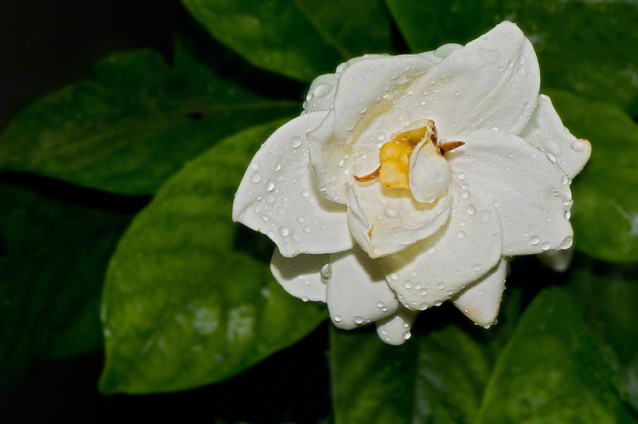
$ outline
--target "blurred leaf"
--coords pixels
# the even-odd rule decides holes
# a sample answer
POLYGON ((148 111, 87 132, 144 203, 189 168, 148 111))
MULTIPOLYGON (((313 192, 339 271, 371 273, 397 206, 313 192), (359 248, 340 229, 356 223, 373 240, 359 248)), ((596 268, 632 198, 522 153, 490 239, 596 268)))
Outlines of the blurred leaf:
POLYGON ((638 334, 638 323, 636 319, 636 307, 638 303, 638 266, 624 267, 612 266, 588 262, 580 257, 573 269, 572 276, 566 288, 568 294, 582 307, 585 319, 594 333, 612 347, 619 362, 623 378, 620 387, 621 392, 633 406, 638 412, 638 351, 636 347, 636 338, 638 334))
POLYGON ((611 102, 634 114, 638 114, 638 56, 635 52, 638 41, 638 4, 632 0, 605 1, 585 0, 569 0, 565 1, 545 0, 530 1, 466 0, 437 1, 433 0, 385 0, 412 50, 419 52, 434 49, 442 44, 451 42, 464 44, 481 35, 503 20, 508 20, 518 24, 533 44, 539 58, 543 86, 569 89, 585 97, 611 102))
POLYGON ((592 144, 592 157, 582 173, 574 179, 573 188, 574 205, 572 212, 576 247, 591 256, 613 262, 625 262, 638 261, 638 179, 638 125, 622 111, 614 106, 600 102, 592 102, 558 90, 549 90, 548 92, 565 125, 577 136, 589 139, 592 144))
POLYGON ((614 424, 636 422, 627 408, 623 405, 613 387, 615 375, 610 359, 604 353, 569 299, 557 288, 544 290, 528 308, 515 333, 499 358, 485 393, 477 423, 507 423, 540 422, 581 423, 585 422, 614 424))
POLYGON ((121 241, 109 266, 103 304, 107 360, 101 383, 103 392, 149 393, 182 390, 225 379, 251 366, 272 353, 293 343, 311 331, 325 316, 322 307, 303 303, 284 292, 272 277, 268 264, 273 246, 266 238, 231 222, 231 209, 234 193, 252 156, 261 144, 282 122, 276 122, 244 131, 221 142, 186 166, 161 188, 150 205, 137 216, 121 241))
MULTIPOLYGON (((416 422, 439 423, 473 423, 478 410, 483 392, 498 354, 515 327, 521 300, 521 290, 509 290, 498 325, 487 331, 465 322, 460 326, 445 317, 434 321, 449 323, 445 326, 416 333, 405 345, 399 347, 386 345, 375 334, 357 331, 345 332, 333 329, 331 335, 331 355, 333 363, 334 404, 337 424, 372 423, 411 423, 416 422)), ((439 311, 428 311, 423 318, 427 319, 439 311)), ((466 321, 458 312, 454 311, 456 317, 466 321)))
POLYGON ((386 53, 392 50, 389 19, 380 0, 326 0, 322 1, 304 0, 246 0, 239 2, 232 0, 181 0, 198 21, 218 40, 236 51, 256 66, 300 80, 309 81, 323 73, 330 72, 340 63, 350 58, 368 53, 386 53))
POLYGON ((248 92, 217 77, 206 68, 193 60, 185 50, 178 48, 175 68, 170 70, 156 51, 142 50, 115 54, 97 63, 89 79, 68 87, 29 106, 17 117, 0 138, 0 170, 30 171, 91 187, 130 195, 151 193, 186 162, 211 146, 214 142, 243 128, 294 113, 298 107, 292 102, 265 99, 248 92))
POLYGON ((0 237, 4 245, 0 252, 0 386, 5 386, 16 382, 26 374, 30 366, 39 361, 76 355, 98 349, 103 344, 99 317, 99 302, 106 265, 117 240, 130 219, 129 215, 107 212, 63 202, 39 195, 29 190, 3 184, 0 188, 0 237))

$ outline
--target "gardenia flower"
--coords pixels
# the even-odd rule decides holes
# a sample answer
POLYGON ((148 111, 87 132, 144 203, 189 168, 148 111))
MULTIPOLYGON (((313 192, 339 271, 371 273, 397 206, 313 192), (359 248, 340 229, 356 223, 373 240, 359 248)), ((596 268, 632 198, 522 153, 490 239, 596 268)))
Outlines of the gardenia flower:
POLYGON ((417 312, 449 300, 475 323, 488 327, 496 318, 505 282, 507 262, 511 256, 558 252, 572 247, 570 182, 588 160, 592 149, 587 141, 576 139, 563 125, 548 96, 539 95, 540 73, 533 47, 516 25, 506 21, 465 46, 447 44, 431 52, 401 56, 367 55, 340 65, 335 73, 320 76, 312 83, 302 115, 288 122, 272 134, 255 155, 237 191, 233 207, 233 219, 267 235, 277 244, 270 268, 283 289, 305 301, 326 301, 333 324, 345 330, 375 322, 379 336, 389 344, 401 344, 410 337, 410 328, 417 312))

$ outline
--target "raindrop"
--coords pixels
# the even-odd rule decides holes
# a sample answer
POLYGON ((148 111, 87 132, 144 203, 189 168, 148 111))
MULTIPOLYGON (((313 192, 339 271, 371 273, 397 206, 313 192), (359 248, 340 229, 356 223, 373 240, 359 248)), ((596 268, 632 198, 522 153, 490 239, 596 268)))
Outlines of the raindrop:
POLYGON ((562 242, 561 244, 561 248, 566 249, 572 246, 573 242, 573 238, 571 236, 567 236, 562 242))
POLYGON ((393 218, 397 217, 397 211, 389 207, 387 208, 386 208, 384 212, 385 214, 388 218, 393 218))
POLYGON ((281 227, 279 230, 279 234, 283 237, 287 237, 290 233, 289 229, 285 227, 281 227))
POLYGON ((384 303, 380 301, 378 303, 377 301, 377 306, 378 308, 382 308, 384 307, 384 303))
POLYGON ((336 322, 340 322, 342 321, 342 317, 339 315, 335 315, 334 317, 334 321, 336 322))
POLYGON ((481 212, 481 221, 484 223, 488 223, 491 218, 491 213, 487 210, 485 210, 481 212))
POLYGON ((332 90, 333 86, 330 84, 326 83, 322 83, 322 84, 317 85, 313 92, 314 96, 320 98, 326 96, 332 90))
POLYGON ((571 212, 569 210, 565 210, 564 212, 564 216, 566 220, 569 220, 571 217, 571 212))
POLYGON ((251 180, 253 183, 257 183, 261 181, 261 175, 258 173, 254 173, 251 178, 251 180))
POLYGON ((458 231, 456 237, 457 235, 457 239, 463 239, 465 237, 465 233, 462 231, 458 231))
POLYGON ((585 143, 581 140, 576 140, 570 144, 572 149, 573 150, 577 152, 582 152, 585 148, 585 143))
POLYGON ((435 247, 434 246, 430 246, 432 247, 429 247, 426 251, 427 254, 429 255, 433 255, 436 251, 435 247))
POLYGON ((310 192, 309 191, 304 189, 305 190, 302 190, 301 194, 303 198, 308 198, 310 196, 310 192))
POLYGON ((531 245, 538 245, 540 242, 540 238, 537 236, 535 235, 530 238, 531 245))
POLYGON ((542 250, 546 251, 550 249, 550 244, 548 242, 544 242, 541 246, 542 250))
POLYGON ((274 167, 274 171, 277 172, 281 169, 281 165, 279 163, 274 167))
POLYGON ((275 186, 274 182, 272 180, 268 180, 266 184, 266 191, 269 192, 273 191, 273 190, 275 186))
POLYGON ((526 63, 526 59, 523 55, 519 55, 518 58, 518 63, 522 65, 524 65, 526 63))
POLYGON ((326 264, 321 268, 320 273, 320 275, 322 279, 326 281, 330 279, 332 275, 332 270, 330 264, 326 264))
POLYGON ((385 139, 385 134, 383 132, 379 132, 377 135, 377 139, 380 141, 386 140, 385 139))
POLYGON ((411 334, 410 331, 407 331, 403 333, 403 338, 404 340, 408 340, 411 338, 411 334))
POLYGON ((300 136, 293 136, 290 141, 291 145, 293 148, 297 148, 301 146, 302 142, 302 140, 300 136))
POLYGON ((442 283, 437 284, 436 288, 439 290, 443 290, 445 286, 444 283, 440 282, 442 283))
POLYGON ((357 316, 354 318, 354 322, 358 325, 359 325, 363 324, 364 320, 363 317, 359 316, 357 316))
POLYGON ((302 241, 301 240, 301 236, 298 232, 294 231, 293 231, 291 236, 293 241, 296 242, 302 241))
POLYGON ((469 205, 466 209, 466 213, 471 216, 475 214, 476 210, 476 209, 473 205, 469 205))
POLYGON ((470 195, 471 194, 467 191, 463 191, 462 193, 462 197, 465 199, 469 199, 470 195))
POLYGON ((405 281, 404 286, 407 289, 411 289, 413 286, 412 282, 408 280, 409 281, 405 281))
POLYGON ((458 174, 458 179, 460 180, 464 180, 466 177, 467 176, 463 173, 459 173, 461 174, 458 174))

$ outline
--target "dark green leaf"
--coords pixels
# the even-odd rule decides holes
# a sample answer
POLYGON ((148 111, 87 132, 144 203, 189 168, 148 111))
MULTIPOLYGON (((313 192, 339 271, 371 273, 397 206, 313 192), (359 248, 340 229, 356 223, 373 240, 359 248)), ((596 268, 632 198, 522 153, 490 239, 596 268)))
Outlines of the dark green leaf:
POLYGON ((29 190, 2 184, 0 188, 0 237, 2 241, 0 251, 0 385, 7 385, 15 382, 24 376, 31 365, 45 359, 61 358, 91 351, 101 347, 102 337, 99 316, 99 302, 106 265, 117 240, 130 219, 129 215, 105 212, 46 198, 29 190))
POLYGON ((332 71, 340 62, 367 53, 382 53, 391 51, 390 22, 380 0, 246 0, 239 2, 232 0, 183 0, 184 4, 198 21, 203 24, 214 37, 240 54, 256 66, 297 79, 309 81, 320 74, 332 71))
POLYGON ((389 7, 409 45, 416 52, 431 50, 446 42, 465 43, 481 35, 503 20, 509 20, 517 23, 533 43, 539 58, 544 87, 567 88, 588 98, 604 100, 613 103, 634 114, 638 114, 638 57, 635 53, 638 40, 638 4, 631 0, 608 1, 576 0, 561 1, 549 0, 526 1, 472 0, 386 0, 389 7))
POLYGON ((580 257, 573 269, 570 281, 566 287, 568 293, 582 308, 585 319, 594 333, 612 347, 619 362, 622 378, 620 389, 624 397, 633 405, 634 409, 638 412, 638 352, 636 348, 636 337, 638 333, 638 324, 636 318, 636 305, 638 305, 638 266, 623 267, 592 263, 580 257))
MULTIPOLYGON (((396 424, 417 422, 440 423, 457 423, 472 422, 478 410, 483 392, 498 353, 513 330, 520 305, 520 290, 508 290, 508 297, 498 325, 490 330, 474 328, 456 311, 451 311, 461 322, 460 326, 454 321, 440 328, 419 329, 405 345, 398 347, 386 345, 373 333, 332 331, 331 344, 336 423, 344 424, 379 422, 396 424)), ((450 317, 443 314, 436 316, 439 311, 429 311, 422 314, 423 320, 450 322, 450 317)))
POLYGON ((87 186, 129 195, 151 193, 186 162, 211 146, 214 142, 243 128, 294 113, 297 108, 293 102, 269 100, 250 93, 217 77, 190 57, 184 49, 178 49, 175 69, 169 69, 158 53, 146 50, 114 54, 96 64, 89 79, 68 87, 29 106, 15 119, 0 138, 0 170, 30 171, 87 186))
POLYGON ((303 303, 284 292, 272 277, 268 264, 273 246, 266 238, 231 222, 231 209, 234 193, 250 159, 260 145, 282 122, 278 122, 247 130, 223 141, 187 165, 161 188, 150 205, 137 216, 121 241, 109 266, 103 302, 107 363, 101 382, 103 392, 143 393, 182 390, 225 379, 256 363, 268 355, 295 342, 315 327, 325 316, 322 307, 303 303))
POLYGON ((622 111, 614 106, 600 102, 591 102, 561 91, 549 90, 549 94, 564 123, 576 136, 589 139, 592 144, 592 157, 582 173, 574 180, 573 189, 574 204, 572 214, 576 247, 591 256, 613 262, 629 262, 638 260, 638 178, 638 125, 622 111))
POLYGON ((608 423, 612 424, 636 422, 629 411, 622 403, 613 387, 615 375, 611 360, 605 354, 570 300, 557 288, 546 290, 537 296, 526 312, 507 346, 500 356, 485 393, 477 423, 520 423, 524 422, 567 423, 608 423))

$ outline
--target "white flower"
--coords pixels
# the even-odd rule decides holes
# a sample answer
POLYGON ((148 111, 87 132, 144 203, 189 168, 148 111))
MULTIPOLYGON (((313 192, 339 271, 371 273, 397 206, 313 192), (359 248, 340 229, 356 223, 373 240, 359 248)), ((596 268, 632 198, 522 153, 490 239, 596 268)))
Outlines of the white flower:
MULTIPOLYGON (((332 321, 338 328, 349 329, 376 321, 379 336, 389 344, 402 344, 408 337, 416 312, 449 300, 477 324, 488 326, 496 319, 505 280, 508 257, 558 251, 571 247, 573 234, 569 219, 571 204, 570 182, 589 159, 591 148, 587 140, 578 140, 563 126, 548 97, 539 94, 540 73, 533 47, 516 25, 506 21, 465 46, 445 45, 432 52, 402 56, 367 55, 340 65, 335 74, 322 75, 312 83, 303 114, 278 129, 257 152, 237 192, 233 208, 233 219, 268 235, 277 245, 270 268, 286 291, 302 299, 327 302, 332 321)), ((557 257, 557 266, 565 265, 564 254, 557 257)))

